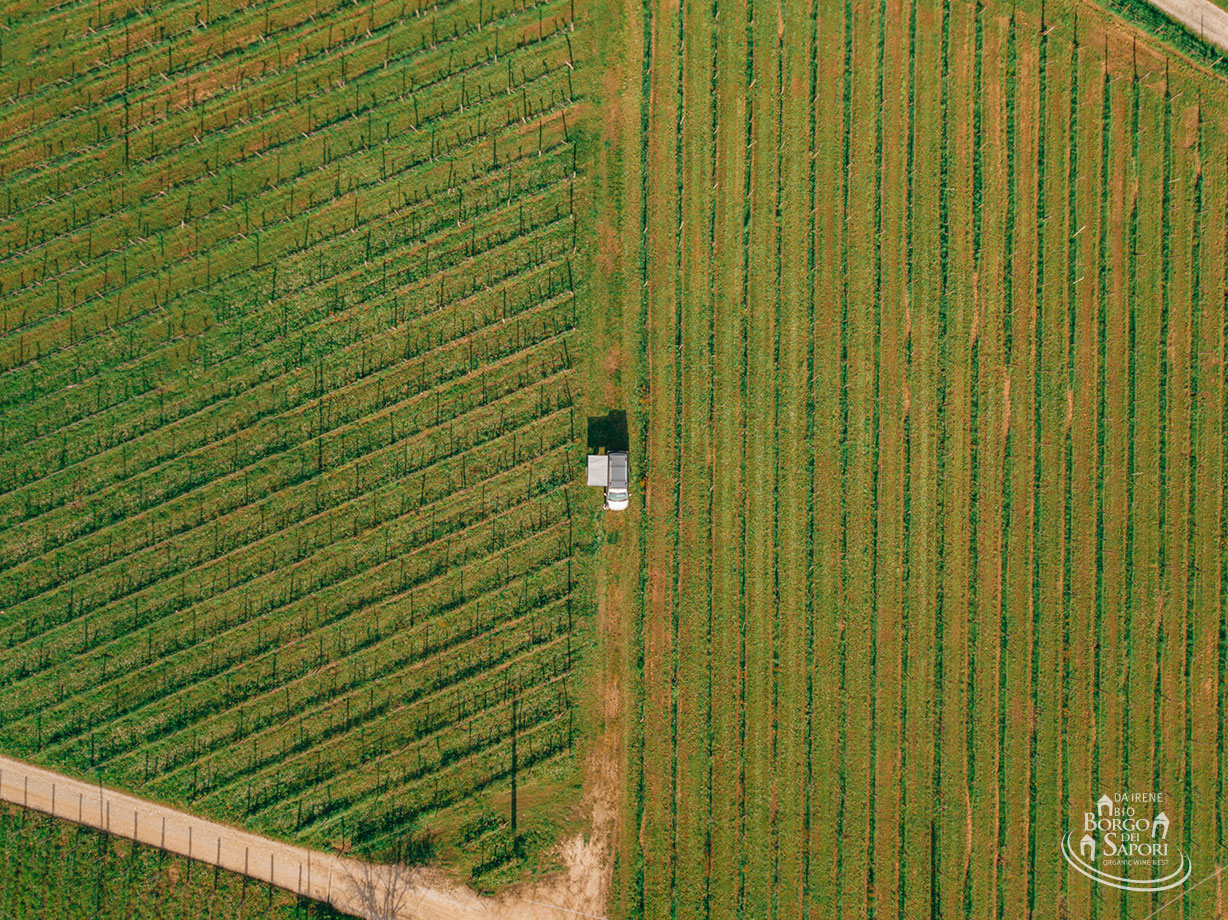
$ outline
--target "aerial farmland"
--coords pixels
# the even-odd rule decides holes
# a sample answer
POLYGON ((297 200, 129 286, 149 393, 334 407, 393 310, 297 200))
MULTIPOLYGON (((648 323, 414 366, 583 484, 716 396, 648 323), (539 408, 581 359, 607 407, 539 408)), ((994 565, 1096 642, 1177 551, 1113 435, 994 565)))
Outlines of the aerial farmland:
POLYGON ((586 640, 572 507, 577 309, 573 284, 575 132, 567 3, 340 4, 74 4, 21 11, 4 41, 2 320, 0 343, 0 742, 5 752, 298 841, 411 861, 447 847, 477 881, 551 842, 575 792, 576 672, 586 640), (522 802, 530 791, 543 807, 525 809, 518 843, 492 794, 508 792, 513 742, 522 802))
POLYGON ((1144 0, 680 0, 107 0, 16 3, 0 17, 0 917, 307 917, 748 920, 1223 917, 1228 545, 1224 493, 1228 190, 1228 12, 1194 0, 1184 26, 1144 0))
POLYGON ((622 346, 625 392, 640 396, 637 430, 646 475, 634 635, 642 659, 627 819, 613 915, 664 917, 1142 917, 1223 916, 1217 866, 1223 865, 1225 221, 1228 88, 1212 54, 1185 56, 1134 24, 1087 3, 817 2, 652 5, 621 9, 623 87, 622 148, 599 168, 634 176, 621 184, 633 227, 602 238, 621 296, 606 303, 634 319, 606 330, 622 346), (1062 858, 1062 837, 1104 791, 1163 792, 1165 833, 1189 858, 1182 888, 1127 891, 1088 878, 1062 858))

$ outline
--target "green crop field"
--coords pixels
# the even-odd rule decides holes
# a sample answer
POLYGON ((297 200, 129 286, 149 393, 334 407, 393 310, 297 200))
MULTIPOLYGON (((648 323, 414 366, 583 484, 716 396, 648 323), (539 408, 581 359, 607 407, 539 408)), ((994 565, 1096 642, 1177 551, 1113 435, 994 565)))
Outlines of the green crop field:
POLYGON ((105 834, 6 805, 0 808, 0 915, 9 920, 247 920, 323 920, 342 916, 325 905, 306 900, 298 901, 284 891, 223 871, 195 865, 189 860, 171 857, 154 848, 114 841, 105 834))
POLYGON ((1175 896, 1163 917, 1221 917, 1228 650, 1225 635, 1225 215, 1228 210, 1228 83, 1098 7, 1069 0, 847 0, 609 5, 620 40, 615 98, 623 112, 603 128, 614 153, 602 164, 622 219, 595 241, 611 302, 629 318, 607 330, 623 357, 622 394, 639 415, 633 432, 645 490, 635 511, 640 532, 628 788, 613 915, 651 918, 1144 918, 1175 896), (1062 862, 1059 840, 1101 791, 1163 791, 1178 843, 1192 860, 1191 890, 1137 895, 1094 885, 1062 862))
MULTIPOLYGON (((589 874, 554 890, 619 920, 876 920, 1223 917, 1228 728, 1228 520, 1224 506, 1228 348, 1228 63, 1140 0, 587 0, 15 0, 0 8, 0 751, 304 845, 439 867, 486 893, 570 860, 589 874), (1063 858, 1062 837, 1102 792, 1160 793, 1193 885, 1178 894, 1099 887, 1063 858), (632 508, 603 516, 582 478, 584 438, 613 409, 629 419, 632 508), (585 831, 581 858, 552 845, 585 831)), ((126 916, 303 915, 275 893, 19 812, 0 812, 0 914, 73 916, 93 901, 126 916)))
POLYGON ((579 688, 586 638, 584 530, 572 517, 584 424, 575 411, 578 309, 574 294, 576 131, 571 0, 211 0, 167 2, 9 3, 0 24, 0 750, 278 836, 380 857, 444 861, 477 885, 498 884, 537 864, 578 801, 579 688))

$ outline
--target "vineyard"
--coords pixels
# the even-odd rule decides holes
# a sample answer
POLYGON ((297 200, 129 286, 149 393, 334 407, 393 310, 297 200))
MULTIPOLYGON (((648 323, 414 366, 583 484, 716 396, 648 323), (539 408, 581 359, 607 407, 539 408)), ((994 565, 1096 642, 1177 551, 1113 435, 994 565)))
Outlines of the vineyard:
POLYGON ((583 425, 574 408, 578 313, 573 287, 577 150, 570 0, 205 0, 164 4, 102 0, 9 6, 0 45, 0 746, 4 751, 275 835, 389 859, 445 859, 479 886, 511 877, 546 851, 576 798, 577 695, 586 640, 584 532, 572 509, 583 425))
POLYGON ((641 669, 631 742, 628 821, 611 915, 649 918, 1147 918, 1174 894, 1162 917, 1221 917, 1226 766, 1228 546, 1224 509, 1225 277, 1228 200, 1228 88, 1221 78, 1094 6, 1069 0, 883 0, 649 4, 622 12, 621 115, 604 129, 619 152, 601 167, 620 184, 624 223, 599 242, 610 287, 621 294, 629 403, 640 408, 635 433, 647 454, 635 633, 641 669), (1058 842, 1095 797, 1108 790, 1160 791, 1200 887, 1141 895, 1097 886, 1064 864, 1058 842))
POLYGON ((312 920, 341 917, 322 903, 296 899, 283 891, 225 872, 206 868, 146 846, 118 843, 104 834, 35 813, 4 806, 0 811, 0 913, 7 920, 108 920, 126 918, 137 920, 258 920, 312 920))

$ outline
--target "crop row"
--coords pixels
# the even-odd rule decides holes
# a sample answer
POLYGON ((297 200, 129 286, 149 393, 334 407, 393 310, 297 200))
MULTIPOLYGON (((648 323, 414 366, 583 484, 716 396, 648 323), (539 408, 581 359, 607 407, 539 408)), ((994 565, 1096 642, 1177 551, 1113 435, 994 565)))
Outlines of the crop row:
MULTIPOLYGON (((434 677, 439 694, 420 699, 427 691, 408 679, 393 704, 388 699, 368 710, 343 713, 340 706, 330 715, 336 722, 321 727, 314 747, 295 752, 288 746, 275 752, 260 772, 222 768, 224 782, 198 791, 219 801, 235 801, 234 787, 253 790, 252 810, 265 809, 330 782, 344 782, 345 794, 355 800, 369 793, 368 781, 379 787, 384 774, 392 775, 412 757, 417 763, 406 779, 419 778, 459 757, 478 753, 507 734, 507 717, 499 718, 497 727, 478 719, 476 742, 471 735, 470 717, 506 705, 512 696, 529 689, 528 706, 543 718, 565 712, 556 689, 541 678, 565 663, 564 646, 557 631, 567 626, 554 607, 555 618, 536 632, 492 636, 463 660, 453 659, 449 668, 434 677), (396 734, 377 727, 386 714, 396 734), (433 749, 435 756, 422 765, 424 751, 433 749), (420 744, 428 738, 434 744, 420 744)), ((236 745, 232 757, 243 757, 243 745, 236 745)))
POLYGON ((0 47, 0 146, 8 188, 0 192, 0 596, 0 748, 304 843, 347 842, 371 853, 473 824, 461 846, 503 865, 526 852, 489 820, 491 793, 506 780, 554 785, 575 768, 577 695, 572 676, 587 646, 585 532, 572 521, 579 445, 573 362, 584 306, 573 281, 581 114, 572 75, 573 20, 568 0, 378 0, 360 5, 295 0, 207 5, 173 0, 157 10, 126 0, 101 0, 25 16, 26 31, 0 47))
POLYGON ((421 161, 420 148, 460 123, 514 107, 522 120, 530 120, 543 106, 537 99, 544 79, 568 64, 567 47, 557 35, 540 46, 497 62, 494 58, 460 78, 450 73, 436 86, 415 92, 408 114, 398 85, 360 104, 342 100, 335 110, 296 106, 289 111, 302 122, 261 128, 258 142, 242 136, 235 138, 236 150, 203 151, 196 135, 188 135, 193 157, 171 156, 164 169, 141 177, 139 168, 129 169, 118 198, 113 190, 101 189, 94 195, 76 194, 67 213, 49 209, 40 224, 29 215, 11 226, 8 251, 3 260, 18 286, 13 293, 57 279, 67 286, 73 275, 59 270, 60 263, 78 270, 77 261, 99 252, 140 257, 141 246, 173 249, 190 236, 199 252, 201 235, 206 240, 237 225, 250 234, 257 214, 258 229, 295 210, 295 204, 313 203, 332 182, 326 167, 343 162, 355 178, 397 176, 421 161), (244 165, 242 183, 236 188, 232 168, 244 165), (202 162, 200 174, 172 173, 202 162), (208 165, 227 162, 229 169, 220 175, 208 165))
MULTIPOLYGON (((226 687, 220 712, 192 721, 189 726, 121 753, 104 755, 107 768, 141 774, 143 782, 153 775, 169 779, 195 762, 217 766, 227 755, 221 753, 241 742, 259 751, 244 768, 248 772, 276 764, 286 753, 306 750, 329 732, 320 726, 342 724, 345 731, 362 728, 393 736, 402 729, 387 715, 398 702, 425 699, 450 692, 447 677, 454 672, 453 657, 470 659, 497 637, 536 633, 539 622, 553 622, 554 598, 565 591, 564 562, 528 571, 484 594, 473 593, 438 610, 380 611, 373 622, 332 624, 323 635, 303 639, 309 645, 316 638, 318 662, 333 662, 326 675, 309 670, 273 685, 265 693, 238 693, 231 683, 226 687), (321 651, 327 641, 331 654, 321 651), (361 639, 352 634, 362 627, 361 639)), ((258 670, 271 665, 267 658, 252 662, 258 670)))
MULTIPOLYGON (((197 612, 186 609, 196 602, 209 600, 209 609, 226 610, 240 619, 268 603, 259 601, 263 597, 282 599, 275 607, 293 598, 306 597, 323 586, 349 577, 371 562, 370 556, 386 557, 389 546, 408 548, 437 541, 439 533, 449 533, 448 524, 419 520, 415 508, 400 514, 398 501, 389 508, 392 518, 380 523, 372 512, 364 528, 356 524, 343 535, 333 534, 336 545, 322 542, 325 548, 307 554, 305 543, 295 542, 284 557, 256 558, 249 572, 233 577, 234 560, 224 559, 214 566, 207 579, 201 570, 156 583, 137 598, 110 605, 91 616, 79 616, 35 643, 27 643, 29 660, 14 663, 7 671, 11 681, 29 672, 36 662, 71 662, 75 656, 125 636, 135 646, 136 634, 142 625, 156 621, 164 638, 171 625, 165 615, 176 611, 174 622, 187 633, 197 612), (352 544, 357 556, 346 565, 338 555, 341 546, 352 544), (375 553, 363 549, 368 540, 378 537, 385 548, 375 553), (302 560, 296 561, 300 544, 306 552, 302 560)), ((553 445, 571 429, 565 413, 555 413, 549 442, 539 425, 533 446, 553 445)), ((450 527, 454 530, 468 526, 469 516, 462 505, 450 527)), ((511 436, 504 444, 510 466, 518 462, 511 436)), ((483 496, 479 482, 473 484, 476 496, 483 496)), ((68 674, 70 684, 78 681, 68 674)), ((497 530, 489 538, 498 538, 497 530)))
POLYGON ((463 601, 466 591, 480 595, 508 581, 523 566, 548 564, 566 558, 570 547, 558 544, 558 530, 557 507, 543 507, 534 514, 509 512, 456 549, 452 574, 433 563, 402 577, 399 566, 377 566, 377 576, 389 582, 358 593, 349 604, 325 606, 325 601, 336 602, 337 589, 321 591, 320 609, 303 600, 274 606, 241 620, 201 619, 205 634, 193 645, 138 669, 129 678, 133 691, 116 692, 123 674, 98 676, 93 687, 76 688, 85 694, 55 705, 50 699, 29 721, 42 728, 42 738, 14 738, 13 744, 70 745, 82 759, 88 750, 90 761, 124 752, 129 744, 153 742, 226 708, 225 696, 215 692, 223 685, 231 686, 229 693, 258 694, 301 675, 319 671, 323 651, 321 628, 347 617, 351 628, 410 609, 428 619, 435 610, 463 601), (108 747, 96 748, 94 732, 102 724, 115 724, 108 747), (248 660, 260 660, 272 652, 273 668, 248 668, 248 660), (554 537, 538 540, 538 533, 554 537))
MULTIPOLYGON (((145 93, 101 91, 97 80, 81 79, 83 99, 74 106, 60 105, 50 98, 45 104, 54 111, 14 137, 5 145, 14 165, 64 166, 108 148, 121 155, 117 164, 108 164, 107 174, 123 163, 123 144, 116 150, 113 139, 131 132, 133 103, 153 129, 165 123, 181 134, 187 125, 190 133, 204 138, 209 131, 244 123, 264 110, 283 113, 303 98, 303 75, 307 76, 308 101, 319 93, 319 87, 366 78, 386 65, 436 63, 433 72, 440 73, 437 50, 442 37, 450 53, 477 44, 481 35, 463 6, 453 5, 442 17, 450 27, 441 37, 438 17, 411 17, 408 29, 398 19, 384 23, 381 35, 368 34, 365 28, 351 28, 338 35, 336 23, 310 20, 293 51, 275 43, 262 43, 255 54, 235 54, 236 60, 214 58, 196 74, 185 74, 171 84, 160 83, 145 93), (76 146, 51 154, 49 137, 66 134, 76 146), (210 107, 208 124, 203 118, 210 107)), ((535 41, 549 30, 537 28, 543 17, 538 5, 536 17, 524 16, 525 9, 504 7, 503 15, 510 17, 511 37, 503 36, 500 51, 511 51, 535 41)), ((33 107, 22 103, 22 116, 13 120, 13 127, 21 127, 33 107)))
MULTIPOLYGON (((220 540, 220 523, 216 524, 209 538, 202 539, 204 523, 215 523, 217 517, 253 505, 251 514, 232 520, 233 533, 262 533, 268 530, 270 520, 280 525, 292 520, 274 504, 250 499, 253 482, 259 499, 265 486, 273 492, 310 482, 290 495, 312 495, 313 515, 320 503, 320 486, 328 481, 311 482, 326 469, 342 468, 347 472, 330 477, 333 483, 345 483, 348 498, 361 489, 364 468, 367 481, 377 484, 395 468, 402 475, 421 470, 442 458, 462 454, 472 442, 472 436, 457 436, 447 429, 405 441, 435 418, 448 425, 458 413, 467 413, 507 394, 501 381, 498 392, 475 371, 464 390, 455 392, 463 403, 442 416, 442 398, 421 400, 416 403, 418 423, 407 432, 397 429, 397 420, 377 419, 366 428, 349 428, 326 440, 302 441, 296 448, 279 453, 280 462, 254 469, 249 476, 225 476, 229 487, 219 490, 202 482, 207 489, 191 501, 184 498, 179 505, 186 514, 184 519, 160 517, 163 523, 155 533, 152 519, 125 530, 139 540, 132 549, 164 542, 167 538, 196 530, 195 549, 220 540), (381 449, 381 455, 365 469, 359 459, 369 447, 381 449), (210 496, 209 515, 205 514, 205 496, 210 496)), ((519 390, 535 380, 543 381, 566 365, 566 351, 559 341, 546 340, 532 349, 539 360, 522 368, 513 360, 503 367, 516 373, 514 389, 519 390)), ((508 415, 508 406, 497 404, 479 414, 489 432, 498 433, 518 417, 508 415)), ((540 387, 532 395, 520 398, 521 413, 547 411, 563 396, 551 394, 549 401, 540 387)), ((85 609, 88 596, 60 591, 60 602, 77 610, 85 609)), ((70 579, 75 571, 65 568, 60 574, 70 579)), ((414 417, 407 414, 399 424, 414 417)))
MULTIPOLYGON (((201 429, 185 422, 170 429, 170 449, 153 432, 132 446, 88 459, 86 465, 59 471, 6 498, 9 526, 32 521, 60 508, 75 495, 126 491, 130 495, 145 470, 155 470, 177 461, 181 466, 189 460, 180 453, 178 435, 184 436, 184 453, 190 456, 205 449, 201 429)), ((542 245, 529 250, 517 245, 504 250, 505 260, 491 260, 486 267, 493 275, 480 278, 485 302, 462 298, 459 306, 493 321, 497 312, 500 322, 485 329, 474 327, 480 338, 496 336, 504 318, 513 321, 510 338, 524 337, 524 319, 516 316, 516 303, 505 303, 509 280, 526 279, 528 289, 520 295, 521 306, 551 299, 561 282, 555 271, 533 273, 534 267, 561 258, 572 226, 551 216, 538 229, 542 245)), ((456 362, 455 374, 460 374, 469 352, 463 341, 434 343, 443 336, 420 339, 417 349, 413 340, 400 338, 395 329, 379 335, 379 346, 347 350, 346 358, 358 358, 357 368, 329 375, 339 383, 353 389, 369 388, 381 391, 380 381, 394 373, 408 373, 397 365, 416 358, 419 368, 434 349, 443 353, 435 360, 456 362)), ((284 387, 291 405, 309 403, 318 409, 322 405, 323 371, 317 366, 297 369, 295 387, 284 387)), ((254 448, 268 443, 269 432, 284 422, 287 412, 249 411, 248 435, 237 434, 224 441, 247 442, 254 448)), ((225 405, 219 404, 214 417, 219 428, 226 417, 225 405)), ((270 383, 253 396, 281 391, 281 387, 270 383)), ((239 401, 251 407, 251 396, 239 401)), ((519 240, 519 230, 510 231, 519 240)))
MULTIPOLYGON (((278 302, 274 266, 266 266, 268 271, 248 281, 241 313, 229 308, 222 312, 222 301, 213 297, 203 318, 191 310, 192 297, 168 297, 167 302, 128 318, 124 334, 80 342, 71 350, 63 349, 39 363, 47 369, 46 381, 26 374, 5 377, 11 396, 26 401, 69 384, 75 387, 87 382, 90 375, 115 363, 128 361, 147 349, 160 356, 163 371, 154 380, 173 367, 202 362, 198 340, 218 327, 222 333, 246 333, 251 330, 240 320, 247 311, 257 311, 273 335, 286 331, 285 298, 278 302), (268 317, 270 301, 283 308, 268 317), (80 364, 72 359, 79 351, 83 359, 80 364)), ((327 290, 320 272, 338 271, 343 263, 364 256, 371 220, 359 221, 350 216, 340 237, 325 244, 324 237, 294 245, 288 267, 299 266, 306 281, 333 296, 315 308, 339 308, 339 290, 327 290), (325 253, 333 255, 337 261, 324 261, 325 253)), ((443 236, 449 243, 440 254, 429 238, 423 241, 406 235, 406 228, 390 222, 389 227, 423 259, 401 279, 405 284, 428 277, 431 263, 448 267, 441 258, 449 252, 464 260, 475 255, 475 225, 454 227, 443 236)), ((526 229, 524 215, 520 212, 516 226, 496 233, 493 243, 484 235, 483 242, 489 247, 509 242, 526 229)), ((149 371, 160 366, 146 364, 142 374, 145 389, 152 387, 149 371)), ((99 409, 103 393, 95 387, 93 410, 99 409)), ((507 203, 501 208, 495 202, 496 212, 506 223, 507 203)), ((448 223, 442 213, 436 217, 440 232, 448 223)), ((201 283, 193 296, 207 294, 206 284, 201 283)), ((296 285, 291 273, 291 283, 281 289, 284 294, 296 285)), ((377 215, 381 224, 388 218, 377 215)), ((122 398, 128 398, 131 384, 122 398)), ((548 210, 557 215, 557 206, 548 210)))
MULTIPOLYGON (((412 256, 422 257, 424 246, 438 247, 457 232, 450 214, 416 222, 411 208, 390 214, 390 220, 416 223, 409 253, 395 248, 396 237, 386 241, 382 223, 367 227, 363 244, 378 250, 380 291, 359 299, 359 287, 367 266, 341 268, 337 263, 355 244, 346 237, 330 246, 319 245, 279 264, 276 290, 270 269, 234 283, 234 295, 246 309, 229 308, 209 329, 209 366, 202 365, 194 388, 169 375, 168 363, 182 350, 180 338, 139 355, 130 347, 116 352, 116 343, 108 343, 98 352, 99 368, 89 376, 72 369, 69 381, 90 393, 87 399, 51 389, 52 398, 35 398, 5 419, 3 449, 9 454, 27 440, 47 454, 56 448, 38 441, 60 433, 60 448, 68 449, 67 438, 83 444, 64 460, 71 462, 124 443, 155 427, 198 413, 221 398, 228 399, 286 373, 287 358, 294 355, 296 365, 312 362, 328 367, 344 362, 347 347, 362 338, 434 315, 442 316, 435 299, 426 300, 426 279, 407 274, 412 256), (286 306, 291 296, 302 308, 289 315, 286 306), (137 391, 133 393, 132 377, 138 378, 137 391), (371 230, 383 230, 372 239, 371 230)), ((496 229, 502 212, 523 219, 519 204, 512 209, 513 195, 530 195, 555 186, 567 176, 564 148, 549 150, 534 163, 511 164, 469 191, 470 251, 456 250, 472 258, 477 221, 483 222, 483 244, 496 229)), ((438 269, 448 269, 436 248, 434 255, 438 269)), ((438 295, 438 279, 431 278, 430 293, 438 295)), ((447 192, 462 195, 467 183, 447 192)))
MULTIPOLYGON (((360 800, 351 796, 344 800, 320 802, 318 791, 304 813, 303 821, 315 820, 309 839, 323 841, 338 830, 369 850, 379 845, 386 846, 407 828, 414 827, 422 816, 488 794, 491 786, 506 779, 512 773, 509 734, 505 733, 502 739, 477 756, 468 757, 434 772, 415 783, 388 787, 389 795, 383 799, 369 794, 360 800)), ((517 771, 522 782, 533 767, 550 761, 570 751, 575 742, 567 719, 560 716, 534 726, 518 736, 519 755, 517 771)))
MULTIPOLYGON (((214 240, 199 241, 200 225, 194 223, 172 233, 169 247, 166 236, 120 253, 117 259, 103 252, 101 266, 76 266, 49 280, 40 278, 21 299, 20 322, 0 343, 6 345, 3 363, 6 379, 26 363, 74 344, 78 339, 105 334, 157 309, 164 290, 179 299, 188 291, 207 290, 252 267, 259 268, 309 247, 313 229, 316 239, 356 231, 360 224, 385 215, 388 203, 379 196, 361 196, 362 190, 428 165, 445 155, 483 143, 495 145, 500 134, 515 133, 518 144, 503 155, 519 156, 534 139, 527 135, 520 109, 511 110, 500 103, 501 114, 491 111, 486 121, 457 117, 455 125, 438 139, 435 132, 412 146, 408 155, 392 173, 381 173, 375 152, 364 149, 369 171, 359 170, 342 179, 339 165, 326 164, 304 175, 322 185, 319 196, 309 192, 306 207, 291 207, 288 194, 280 215, 261 212, 261 223, 252 231, 249 208, 243 215, 224 211, 217 218, 218 232, 214 240), (129 273, 130 260, 136 265, 149 265, 129 273)), ((570 100, 554 90, 534 114, 543 119, 561 112, 570 100)), ((18 271, 19 285, 25 275, 18 271)))
MULTIPOLYGON (((399 455, 454 453, 516 418, 501 401, 566 366, 567 355, 561 339, 570 330, 570 299, 562 296, 545 301, 540 309, 516 320, 518 326, 492 327, 494 343, 479 339, 470 359, 468 348, 457 347, 464 364, 432 373, 425 360, 401 365, 411 370, 405 381, 385 390, 377 384, 348 401, 319 402, 290 417, 301 425, 274 424, 256 450, 235 439, 224 439, 213 453, 219 466, 210 469, 208 453, 160 470, 165 491, 163 500, 140 489, 130 494, 138 500, 117 503, 113 521, 94 521, 93 533, 51 553, 44 543, 33 563, 16 568, 3 579, 4 595, 14 604, 59 587, 86 571, 97 573, 140 549, 211 523, 214 543, 227 541, 226 531, 250 530, 252 515, 241 516, 232 529, 218 518, 249 507, 254 489, 262 520, 269 505, 266 498, 305 482, 316 491, 342 479, 340 469, 352 474, 354 492, 381 482, 398 460, 403 473, 423 465, 422 459, 412 465, 399 455), (454 436, 450 428, 439 428, 478 411, 478 430, 454 436), (178 466, 185 472, 182 487, 165 481, 178 466), (483 360, 503 373, 493 374, 477 361, 483 360)), ((126 566, 125 579, 140 582, 138 571, 126 566)), ((88 605, 88 597, 75 596, 74 605, 88 605)))
MULTIPOLYGON (((176 155, 177 150, 164 150, 156 163, 151 163, 151 168, 161 164, 162 170, 142 179, 142 167, 129 161, 121 174, 126 187, 120 198, 125 205, 131 194, 139 202, 161 198, 176 188, 188 193, 193 185, 203 182, 207 187, 196 190, 198 200, 203 200, 210 187, 215 188, 208 196, 210 200, 221 198, 230 207, 237 201, 233 175, 220 179, 213 170, 200 171, 192 158, 176 155), (171 174, 172 167, 176 170, 198 169, 193 172, 171 174)), ((260 162, 273 153, 270 170, 262 182, 256 183, 255 195, 281 183, 281 155, 288 144, 298 144, 300 138, 318 144, 321 126, 308 123, 286 127, 284 135, 279 127, 270 139, 268 126, 261 126, 258 138, 253 127, 244 131, 252 134, 243 145, 231 152, 210 148, 216 142, 199 122, 187 135, 191 149, 216 166, 236 156, 251 169, 264 169, 260 162)), ((60 232, 90 230, 114 210, 114 190, 99 189, 108 197, 94 201, 83 195, 69 196, 68 221, 60 232), (78 222, 78 211, 84 215, 84 222, 78 222)), ((55 239, 54 223, 43 223, 43 230, 31 224, 27 221, 10 225, 11 232, 23 227, 24 246, 29 246, 36 229, 39 241, 47 240, 49 230, 55 239)), ((336 112, 329 121, 335 124, 342 118, 356 120, 358 115, 366 113, 369 129, 374 99, 356 108, 336 112)), ((39 198, 40 204, 49 205, 66 194, 59 171, 49 173, 57 179, 55 188, 39 198)), ((250 123, 250 118, 230 117, 215 127, 224 132, 233 132, 250 123)), ((244 182, 237 191, 240 199, 248 199, 250 182, 244 182)), ((422 127, 416 95, 414 96, 415 128, 422 127)), ((188 206, 180 195, 178 207, 167 209, 180 214, 188 206)), ((374 133, 368 130, 359 136, 365 136, 367 146, 375 142, 374 133)), ((446 90, 448 76, 444 73, 436 82, 446 90)), ((286 108, 289 114, 300 114, 295 106, 286 108)), ((91 185, 102 181, 92 172, 91 185)), ((406 78, 402 72, 399 88, 403 90, 406 78)), ((430 90, 433 84, 429 83, 419 89, 430 90)), ((381 168, 387 169, 381 156, 381 168)), ((512 74, 509 68, 507 74, 509 82, 512 74)), ((510 81, 505 90, 511 91, 510 81)), ((9 248, 17 244, 15 239, 9 248)), ((354 106, 360 105, 356 98, 354 106)))
MULTIPOLYGON (((461 669, 475 676, 483 669, 460 665, 481 659, 494 646, 511 649, 542 635, 554 639, 559 617, 539 622, 534 609, 551 605, 567 592, 561 562, 556 558, 488 591, 476 590, 464 597, 453 597, 438 587, 441 604, 416 609, 412 623, 403 607, 392 606, 364 612, 377 614, 384 631, 353 635, 346 632, 371 627, 371 616, 356 617, 303 634, 283 649, 275 647, 230 673, 205 679, 200 686, 187 685, 112 721, 101 731, 91 726, 62 746, 59 755, 127 774, 131 780, 159 777, 157 783, 182 783, 187 765, 212 765, 222 777, 236 777, 279 762, 279 751, 310 751, 342 731, 383 727, 392 732, 401 730, 400 708, 452 692, 461 669), (264 752, 248 758, 247 750, 264 752)), ((546 547, 525 547, 537 553, 546 547)))
MULTIPOLYGON (((182 40, 209 26, 239 29, 252 13, 252 5, 238 0, 216 0, 210 4, 208 21, 203 20, 201 7, 184 0, 159 5, 155 16, 149 4, 134 0, 113 0, 104 4, 67 0, 48 3, 21 19, 23 27, 16 41, 7 44, 8 59, 0 66, 0 72, 13 69, 16 61, 26 64, 25 90, 18 81, 3 95, 14 105, 51 92, 53 85, 108 74, 107 60, 115 49, 111 42, 121 42, 130 49, 162 51, 164 44, 187 50, 191 44, 182 40), (92 55, 99 57, 89 69, 83 69, 82 61, 92 55)), ((282 0, 291 10, 280 9, 274 4, 262 4, 266 18, 276 8, 276 18, 265 19, 264 37, 274 37, 304 15, 288 0, 282 0)))
MULTIPOLYGON (((1223 202, 1224 102, 1198 74, 1069 4, 827 4, 770 22, 743 6, 650 6, 641 147, 643 326, 627 342, 648 355, 638 366, 648 456, 640 699, 630 913, 639 916, 1013 916, 1077 903, 1071 914, 1094 914, 1095 887, 1063 873, 1059 856, 1032 843, 1057 838, 1103 789, 1137 784, 1213 787, 1219 761, 1190 770, 1191 739, 1213 729, 1194 709, 1193 668, 1203 669, 1202 703, 1222 694, 1224 670, 1210 664, 1222 600, 1222 557, 1204 572, 1202 607, 1190 595, 1199 577, 1193 534, 1222 532, 1222 492, 1195 484, 1204 461, 1217 471, 1222 457, 1222 390, 1223 207, 1202 205, 1204 189, 1223 202), (1216 285, 1209 316, 1197 293, 1205 275, 1216 285)), ((1212 816, 1202 813, 1197 834, 1210 841, 1212 816)))

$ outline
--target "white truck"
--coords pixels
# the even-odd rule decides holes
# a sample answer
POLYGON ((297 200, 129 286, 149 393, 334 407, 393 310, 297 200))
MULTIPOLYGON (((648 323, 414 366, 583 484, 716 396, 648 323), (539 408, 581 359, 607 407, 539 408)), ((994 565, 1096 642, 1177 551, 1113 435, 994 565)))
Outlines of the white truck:
POLYGON ((628 457, 626 451, 617 451, 606 454, 593 454, 588 456, 588 485, 605 488, 605 509, 612 511, 625 510, 629 505, 629 484, 628 457))

